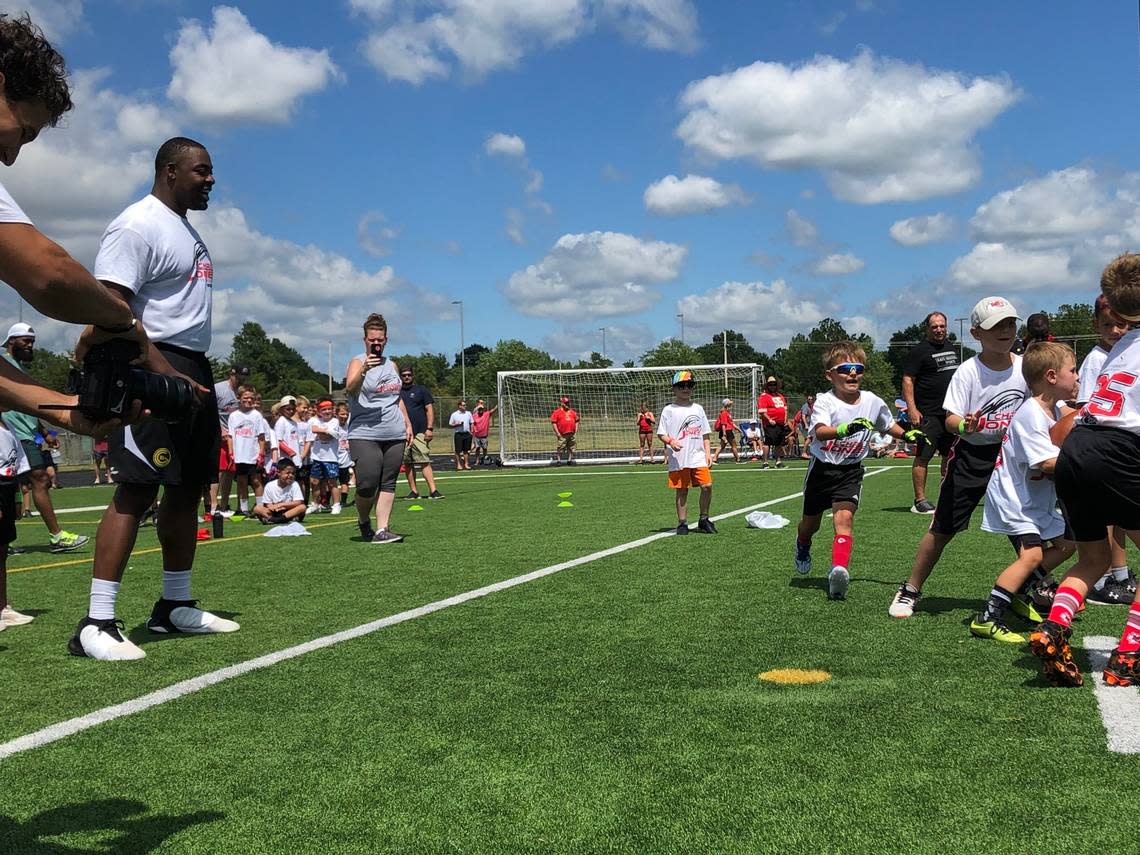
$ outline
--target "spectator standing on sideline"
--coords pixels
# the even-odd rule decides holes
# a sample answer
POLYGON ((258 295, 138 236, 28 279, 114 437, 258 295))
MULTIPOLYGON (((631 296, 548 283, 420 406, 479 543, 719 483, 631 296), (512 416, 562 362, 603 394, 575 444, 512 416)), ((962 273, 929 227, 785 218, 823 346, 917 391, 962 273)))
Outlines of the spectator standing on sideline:
MULTIPOLYGON (((90 538, 62 530, 58 523, 50 495, 51 480, 48 469, 54 465, 49 453, 35 443, 36 434, 47 436, 47 430, 36 416, 13 410, 4 411, 3 419, 22 447, 30 468, 20 479, 28 486, 35 506, 49 532, 50 550, 55 553, 72 551, 81 548, 90 538)), ((21 365, 30 363, 34 356, 35 332, 29 324, 18 323, 11 326, 5 344, 4 360, 20 372, 25 373, 21 365)))
POLYGON ((472 414, 472 429, 473 445, 476 457, 475 466, 483 465, 486 460, 492 416, 498 410, 497 406, 488 410, 483 399, 479 399, 472 414))
POLYGON ((914 494, 914 503, 911 509, 915 514, 933 514, 936 506, 926 499, 926 482, 929 462, 937 450, 941 458, 942 475, 945 475, 947 457, 956 437, 945 428, 946 411, 943 406, 947 390, 960 362, 959 352, 947 339, 947 318, 943 313, 934 311, 923 320, 927 330, 926 339, 913 347, 908 354, 903 367, 902 392, 910 423, 924 434, 928 441, 918 444, 912 466, 912 482, 914 494))
POLYGON ((758 410, 763 426, 764 442, 765 450, 762 454, 760 468, 768 468, 770 460, 775 468, 784 468, 785 465, 781 457, 788 430, 787 421, 787 402, 785 396, 781 393, 778 379, 774 376, 769 376, 766 381, 765 388, 758 399, 758 410))
POLYGON ((102 465, 104 479, 104 483, 111 484, 111 477, 107 462, 109 448, 108 439, 105 437, 94 440, 92 446, 92 460, 95 478, 94 485, 98 485, 101 483, 100 476, 100 469, 102 465))
POLYGON ((467 404, 465 400, 459 400, 456 411, 454 411, 449 418, 449 426, 454 430, 454 451, 456 470, 465 470, 470 469, 469 455, 472 443, 472 415, 467 409, 467 404))
POLYGON ((1015 342, 1011 352, 1022 356, 1031 344, 1041 342, 1050 342, 1055 340, 1050 331, 1050 320, 1048 314, 1043 312, 1030 314, 1026 320, 1024 335, 1015 342))
POLYGON ((737 463, 741 462, 737 449, 735 434, 736 426, 732 416, 731 410, 733 403, 732 399, 726 398, 722 400, 722 408, 713 426, 719 437, 719 448, 710 461, 710 465, 717 463, 720 455, 727 447, 731 452, 734 459, 737 463))
POLYGON ((311 451, 311 500, 307 513, 327 512, 338 516, 341 512, 339 481, 339 458, 340 424, 334 415, 334 407, 330 398, 322 398, 317 403, 317 415, 309 419, 309 426, 314 436, 311 451), (326 493, 331 506, 322 504, 326 493))
POLYGON ((230 414, 239 408, 239 388, 248 381, 250 370, 247 366, 238 365, 231 368, 228 378, 215 384, 214 388, 220 425, 220 433, 221 437, 217 480, 210 485, 210 500, 211 512, 220 511, 225 516, 232 516, 232 511, 229 507, 229 498, 235 471, 235 467, 226 438, 228 434, 228 421, 230 414))
POLYGON ((643 401, 640 405, 637 419, 639 443, 639 458, 637 462, 641 464, 645 462, 644 458, 647 450, 649 454, 649 463, 654 464, 654 436, 655 416, 648 406, 647 402, 643 401))
POLYGON ((810 441, 810 418, 815 405, 816 397, 815 393, 804 392, 805 403, 797 411, 794 427, 801 450, 799 455, 801 459, 811 460, 808 446, 810 441))
POLYGON ((414 382, 414 371, 412 367, 406 366, 400 369, 401 390, 400 395, 411 423, 413 436, 404 453, 404 463, 409 490, 406 499, 420 499, 416 484, 415 467, 420 466, 428 488, 428 498, 437 499, 444 497, 436 487, 429 449, 434 433, 434 400, 428 388, 414 382))
POLYGON ((559 407, 552 412, 550 419, 557 442, 553 461, 556 466, 561 462, 561 454, 565 451, 568 465, 575 465, 574 455, 577 427, 581 418, 571 406, 571 399, 566 396, 561 396, 559 407))

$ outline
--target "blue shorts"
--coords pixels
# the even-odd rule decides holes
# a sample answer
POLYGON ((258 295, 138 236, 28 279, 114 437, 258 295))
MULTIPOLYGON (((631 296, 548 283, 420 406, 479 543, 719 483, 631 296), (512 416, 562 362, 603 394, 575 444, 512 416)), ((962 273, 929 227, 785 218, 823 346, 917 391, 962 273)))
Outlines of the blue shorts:
POLYGON ((315 460, 311 462, 310 478, 315 479, 322 479, 337 480, 339 475, 339 464, 335 461, 317 461, 315 460))

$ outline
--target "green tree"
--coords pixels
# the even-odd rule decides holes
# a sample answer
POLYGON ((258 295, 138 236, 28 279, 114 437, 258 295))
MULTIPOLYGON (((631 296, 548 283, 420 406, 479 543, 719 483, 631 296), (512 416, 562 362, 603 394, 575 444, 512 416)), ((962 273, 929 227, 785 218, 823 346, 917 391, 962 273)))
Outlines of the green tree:
POLYGON ((1093 304, 1061 304, 1054 313, 1050 313, 1050 331, 1056 339, 1072 346, 1076 353, 1078 365, 1093 348, 1098 340, 1094 337, 1086 337, 1095 335, 1094 326, 1095 318, 1093 304))
POLYGON ((702 364, 722 364, 725 360, 725 351, 724 342, 727 332, 727 358, 729 363, 757 363, 765 366, 769 360, 768 356, 756 350, 742 333, 730 329, 713 334, 711 342, 698 346, 696 349, 702 364))
POLYGON ((500 340, 493 349, 483 353, 474 369, 469 365, 467 372, 468 397, 493 397, 497 391, 497 372, 502 371, 525 371, 557 369, 560 364, 548 353, 531 347, 519 340, 500 340))
POLYGON ((590 353, 590 360, 579 360, 576 367, 584 369, 601 368, 607 368, 613 366, 614 362, 610 359, 595 351, 590 353))
MULTIPOLYGON (((327 393, 328 376, 313 369, 297 351, 276 338, 269 338, 262 327, 255 322, 246 321, 234 338, 231 351, 230 364, 248 365, 251 369, 251 381, 266 402, 287 394, 302 394, 308 397, 327 393)), ((333 386, 343 386, 339 383, 333 386)))
POLYGON ((36 348, 33 359, 29 365, 23 366, 29 375, 45 387, 58 391, 63 391, 67 388, 69 372, 72 364, 69 356, 64 354, 57 354, 44 349, 36 348))
POLYGON ((641 355, 641 364, 646 367, 683 366, 701 364, 700 356, 696 350, 675 338, 671 338, 663 341, 645 353, 641 355))

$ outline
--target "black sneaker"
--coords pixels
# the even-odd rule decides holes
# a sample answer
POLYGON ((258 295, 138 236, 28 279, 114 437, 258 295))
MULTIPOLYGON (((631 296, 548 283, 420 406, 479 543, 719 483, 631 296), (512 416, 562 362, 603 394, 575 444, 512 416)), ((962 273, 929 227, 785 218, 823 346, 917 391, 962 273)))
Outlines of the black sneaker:
POLYGON ((915 514, 926 515, 934 514, 936 508, 934 504, 925 499, 915 502, 910 511, 915 514))
POLYGON ((142 659, 146 653, 123 635, 124 625, 120 619, 94 619, 88 616, 80 621, 67 645, 68 653, 74 656, 87 657, 105 661, 142 659))
POLYGON ((1098 605, 1130 605, 1133 601, 1133 595, 1129 595, 1127 582, 1119 582, 1110 579, 1102 588, 1090 591, 1086 598, 1086 603, 1098 605))
POLYGON ((683 522, 677 526, 676 531, 676 535, 687 535, 690 533, 687 523, 683 522))
POLYGON ((410 492, 402 497, 401 495, 401 500, 418 500, 422 497, 416 492, 410 492))
POLYGON ((370 541, 375 544, 386 544, 402 542, 403 536, 392 532, 387 529, 379 529, 370 541))
POLYGON ((357 525, 363 540, 368 541, 372 541, 376 534, 376 532, 372 527, 369 520, 369 522, 358 522, 357 525))
POLYGON ((438 489, 432 491, 428 496, 429 499, 441 499, 445 497, 438 489))
POLYGON ((288 521, 283 512, 273 513, 268 519, 270 524, 277 525, 286 524, 288 521))
POLYGON ((11 545, 7 547, 7 555, 12 556, 25 554, 28 551, 24 548, 11 545))
POLYGON ((700 532, 708 534, 718 534, 717 530, 713 522, 707 517, 703 517, 699 519, 697 528, 700 532))
POLYGON ((567 461, 567 465, 577 465, 577 461, 575 460, 571 459, 567 461))
POLYGON ((153 607, 151 616, 146 623, 147 629, 152 632, 165 634, 176 633, 202 634, 217 633, 227 633, 237 631, 240 626, 235 622, 197 608, 197 600, 176 601, 160 598, 153 607))

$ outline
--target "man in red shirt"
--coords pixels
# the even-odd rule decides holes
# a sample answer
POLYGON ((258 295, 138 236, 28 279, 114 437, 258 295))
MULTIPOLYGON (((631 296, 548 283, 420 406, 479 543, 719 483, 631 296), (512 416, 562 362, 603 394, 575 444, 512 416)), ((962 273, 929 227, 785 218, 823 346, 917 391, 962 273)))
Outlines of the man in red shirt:
POLYGON ((787 404, 785 396, 780 392, 780 385, 776 377, 770 375, 766 381, 764 392, 758 397, 758 410, 762 422, 766 451, 762 453, 760 468, 767 469, 771 459, 775 468, 784 468, 785 464, 780 457, 788 432, 787 419, 787 404))
POLYGON ((571 406, 571 401, 569 397, 563 396, 560 400, 560 406, 552 412, 550 419, 557 441, 553 462, 557 466, 561 461, 561 453, 566 452, 568 465, 574 465, 573 452, 575 444, 577 426, 580 420, 579 416, 571 406))
POLYGON ((479 399, 472 414, 472 436, 476 458, 474 462, 476 466, 484 465, 487 458, 489 435, 492 415, 497 411, 497 406, 487 409, 484 399, 479 399))

